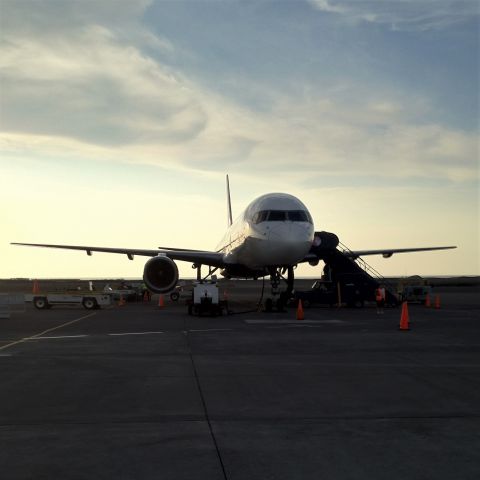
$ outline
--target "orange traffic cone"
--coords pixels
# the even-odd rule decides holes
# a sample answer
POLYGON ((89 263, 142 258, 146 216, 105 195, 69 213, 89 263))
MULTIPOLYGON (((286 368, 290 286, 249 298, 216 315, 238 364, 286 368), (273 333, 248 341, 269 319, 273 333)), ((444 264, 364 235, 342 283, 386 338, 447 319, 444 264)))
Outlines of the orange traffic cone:
POLYGON ((123 295, 120 295, 120 300, 119 298, 118 306, 124 306, 126 302, 125 301, 123 295))
POLYGON ((302 303, 301 299, 299 299, 297 309, 296 316, 297 320, 304 320, 304 312, 302 303))
POLYGON ((409 330, 409 319, 408 304, 405 300, 402 305, 401 317, 400 322, 400 330, 409 330))
POLYGON ((430 296, 431 295, 427 294, 425 300, 425 307, 429 308, 431 307, 431 303, 430 296))
POLYGON ((440 297, 441 296, 437 295, 435 297, 435 307, 436 309, 440 309, 440 297))
POLYGON ((148 297, 148 293, 146 290, 143 297, 143 302, 147 302, 149 301, 148 297))
POLYGON ((162 293, 161 295, 160 293, 159 298, 158 306, 162 308, 164 307, 164 297, 162 293))

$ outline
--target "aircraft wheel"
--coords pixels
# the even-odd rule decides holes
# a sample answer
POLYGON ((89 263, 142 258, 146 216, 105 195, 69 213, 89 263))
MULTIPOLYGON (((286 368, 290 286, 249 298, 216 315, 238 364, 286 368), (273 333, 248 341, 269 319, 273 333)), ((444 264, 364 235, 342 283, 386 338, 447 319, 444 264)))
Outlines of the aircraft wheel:
POLYGON ((179 293, 177 292, 172 292, 170 295, 170 299, 175 302, 178 301, 179 297, 179 293))
POLYGON ((40 309, 45 309, 49 308, 49 305, 47 299, 44 297, 35 297, 33 301, 35 308, 40 309))
POLYGON ((280 297, 276 302, 276 307, 278 312, 283 312, 284 310, 285 302, 284 304, 284 299, 280 297))
POLYGON ((266 312, 271 312, 273 308, 273 300, 271 298, 267 298, 265 301, 264 307, 266 312))
POLYGON ((97 304, 96 300, 93 298, 85 298, 82 303, 84 308, 89 310, 97 308, 98 305, 97 304))

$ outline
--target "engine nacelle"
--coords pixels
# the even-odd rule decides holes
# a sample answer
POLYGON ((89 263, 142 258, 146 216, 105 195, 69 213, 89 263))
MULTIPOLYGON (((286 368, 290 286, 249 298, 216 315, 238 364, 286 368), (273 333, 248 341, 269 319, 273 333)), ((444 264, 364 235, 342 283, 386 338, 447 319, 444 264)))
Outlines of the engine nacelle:
POLYGON ((166 293, 174 289, 178 281, 179 276, 178 269, 174 261, 165 256, 159 256, 152 258, 145 264, 143 278, 144 282, 150 291, 157 293, 166 293))

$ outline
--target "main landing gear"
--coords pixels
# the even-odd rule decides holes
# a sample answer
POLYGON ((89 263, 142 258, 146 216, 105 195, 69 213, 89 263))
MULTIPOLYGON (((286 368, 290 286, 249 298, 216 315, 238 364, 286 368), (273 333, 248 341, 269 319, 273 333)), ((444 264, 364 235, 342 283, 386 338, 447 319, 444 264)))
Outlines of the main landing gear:
POLYGON ((264 309, 266 312, 270 312, 274 310, 280 311, 284 311, 286 304, 292 295, 294 283, 294 269, 293 265, 288 267, 273 267, 269 269, 271 288, 271 297, 266 298, 264 304, 264 309), (279 287, 282 280, 286 282, 288 288, 284 291, 280 291, 279 287), (287 273, 287 278, 284 277, 285 273, 287 273))

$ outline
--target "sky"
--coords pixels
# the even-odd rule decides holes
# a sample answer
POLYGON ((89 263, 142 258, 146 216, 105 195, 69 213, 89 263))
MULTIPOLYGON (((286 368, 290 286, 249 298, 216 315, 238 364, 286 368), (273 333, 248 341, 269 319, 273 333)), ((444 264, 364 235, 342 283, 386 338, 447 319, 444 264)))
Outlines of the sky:
MULTIPOLYGON (((98 254, 10 246, 10 242, 50 243, 139 248, 174 247, 214 250, 227 226, 225 175, 229 173, 234 217, 256 197, 269 192, 288 192, 300 198, 311 212, 317 229, 336 233, 349 249, 368 249, 458 245, 457 250, 365 258, 382 275, 480 275, 479 244, 479 26, 480 4, 477 0, 257 0, 253 1, 61 0, 0 0, 0 277, 67 278, 141 277, 146 258, 98 254)), ((301 265, 296 275, 319 277, 322 268, 301 265)), ((190 265, 179 261, 180 275, 195 276, 190 265)))

